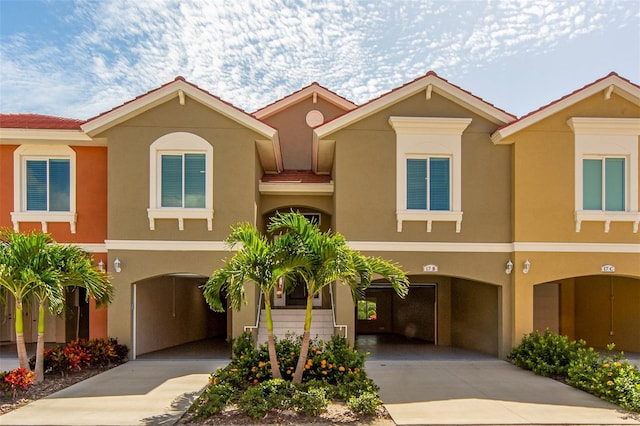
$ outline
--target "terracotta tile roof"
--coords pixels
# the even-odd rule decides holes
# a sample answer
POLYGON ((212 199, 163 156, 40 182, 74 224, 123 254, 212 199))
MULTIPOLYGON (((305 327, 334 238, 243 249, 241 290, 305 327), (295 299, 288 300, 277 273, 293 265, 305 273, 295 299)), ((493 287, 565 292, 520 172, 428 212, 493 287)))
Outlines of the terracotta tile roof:
POLYGON ((513 122, 507 124, 497 129, 497 130, 501 130, 505 128, 516 124, 525 119, 551 107, 576 94, 613 76, 617 77, 636 87, 640 88, 639 86, 627 79, 622 77, 615 72, 610 72, 609 74, 601 78, 578 89, 577 89, 570 93, 541 107, 522 116, 513 122))
POLYGON ((261 180, 264 183, 330 183, 332 179, 330 175, 319 175, 310 170, 285 170, 278 174, 264 174, 261 180))
POLYGON ((123 107, 139 99, 149 95, 162 89, 172 84, 177 81, 181 81, 199 91, 209 96, 210 96, 236 110, 244 114, 253 118, 250 114, 236 106, 203 89, 196 85, 188 81, 182 76, 176 76, 173 80, 162 85, 136 97, 117 106, 107 111, 105 111, 93 117, 89 118, 86 122, 89 122, 97 119, 107 114, 123 107))
POLYGON ((0 114, 0 128, 33 129, 54 130, 81 130, 81 125, 85 122, 82 120, 35 114, 0 114))
POLYGON ((285 102, 290 98, 294 96, 303 91, 315 86, 324 90, 352 105, 357 108, 357 104, 348 99, 325 87, 314 81, 310 84, 295 91, 285 96, 266 105, 261 107, 257 110, 250 114, 254 116, 260 112, 278 103, 285 102))
POLYGON ((507 115, 514 118, 518 118, 516 116, 500 108, 478 96, 469 91, 464 89, 460 86, 456 85, 441 77, 434 71, 430 70, 426 74, 395 88, 394 88, 387 92, 383 93, 377 97, 370 100, 360 105, 352 111, 345 112, 345 113, 323 123, 320 127, 345 115, 353 113, 372 103, 390 95, 412 84, 429 76, 433 76, 442 81, 475 98, 487 105, 498 110, 507 115))

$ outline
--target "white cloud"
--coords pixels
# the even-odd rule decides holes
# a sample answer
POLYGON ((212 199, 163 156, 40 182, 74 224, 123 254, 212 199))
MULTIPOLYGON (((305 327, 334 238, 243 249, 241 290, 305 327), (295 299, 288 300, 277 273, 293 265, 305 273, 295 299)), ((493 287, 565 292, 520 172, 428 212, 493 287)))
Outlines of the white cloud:
POLYGON ((367 101, 432 69, 453 82, 480 68, 486 68, 506 58, 516 58, 551 51, 567 40, 615 25, 638 25, 638 13, 629 12, 630 2, 586 2, 538 0, 485 2, 467 1, 398 2, 393 0, 361 2, 347 0, 290 2, 284 0, 240 2, 189 0, 145 1, 105 0, 77 2, 73 16, 59 17, 66 33, 60 45, 54 40, 39 39, 38 34, 2 35, 1 55, 0 106, 3 112, 31 111, 84 118, 97 114, 182 75, 190 81, 247 111, 252 111, 315 81, 358 103, 367 101))

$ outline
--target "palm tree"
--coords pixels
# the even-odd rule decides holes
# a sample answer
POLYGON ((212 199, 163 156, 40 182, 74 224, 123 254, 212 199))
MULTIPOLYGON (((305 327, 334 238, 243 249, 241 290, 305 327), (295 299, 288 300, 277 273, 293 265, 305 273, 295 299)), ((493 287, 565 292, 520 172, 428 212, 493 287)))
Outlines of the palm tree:
POLYGON ((24 330, 22 316, 23 304, 34 299, 38 304, 38 334, 36 354, 36 380, 41 382, 44 378, 43 364, 44 352, 45 312, 47 307, 52 314, 57 315, 61 313, 65 304, 64 295, 64 287, 75 286, 87 288, 87 297, 94 297, 98 305, 110 302, 113 295, 113 287, 110 283, 106 274, 99 271, 86 253, 76 246, 57 244, 49 235, 36 232, 25 234, 7 230, 0 232, 0 286, 14 297, 16 308, 15 316, 16 342, 20 367, 29 369, 23 334, 24 330))
POLYGON ((39 304, 38 321, 38 333, 35 370, 36 374, 36 381, 42 381, 44 377, 44 343, 45 321, 45 309, 46 305, 53 314, 60 314, 64 305, 64 288, 71 287, 81 287, 86 289, 86 297, 95 299, 97 307, 110 303, 113 298, 113 287, 109 281, 108 275, 97 268, 88 254, 78 247, 73 245, 49 244, 47 249, 50 265, 49 270, 43 270, 41 274, 45 277, 51 276, 50 280, 44 281, 46 285, 37 287, 33 293, 39 304))
POLYGON ((284 278, 297 268, 304 264, 304 259, 299 256, 286 256, 282 248, 282 243, 278 241, 271 243, 250 224, 244 223, 232 228, 232 231, 225 242, 232 248, 241 243, 241 248, 230 260, 226 260, 224 268, 215 271, 203 287, 203 293, 206 301, 214 311, 220 312, 224 311, 221 298, 222 293, 226 294, 228 302, 232 309, 239 310, 242 304, 246 302, 245 283, 254 282, 262 293, 264 298, 270 367, 273 378, 282 378, 276 353, 270 297, 279 279, 284 278))
MULTIPOLYGON (((50 283, 51 275, 45 277, 41 274, 43 266, 47 264, 46 257, 47 246, 52 240, 48 235, 36 233, 22 234, 6 230, 0 234, 0 286, 13 296, 15 303, 15 324, 17 353, 20 367, 29 370, 29 366, 24 338, 23 310, 24 304, 29 302, 31 297, 35 291, 40 291, 44 294, 49 292, 56 295, 59 290, 52 287, 47 289, 46 283, 50 283)), ((56 305, 57 301, 53 300, 52 306, 56 305)))
POLYGON ((326 286, 338 280, 348 285, 355 300, 360 299, 364 296, 364 291, 370 284, 373 276, 377 274, 387 279, 400 297, 405 297, 408 292, 409 280, 399 266, 379 258, 365 256, 349 248, 343 236, 339 233, 321 232, 317 225, 311 223, 299 213, 279 214, 273 218, 269 226, 269 231, 273 233, 282 232, 280 239, 295 255, 302 256, 307 260, 307 265, 297 271, 307 287, 306 311, 303 336, 299 358, 295 372, 293 382, 301 383, 308 354, 312 318, 313 298, 326 286))

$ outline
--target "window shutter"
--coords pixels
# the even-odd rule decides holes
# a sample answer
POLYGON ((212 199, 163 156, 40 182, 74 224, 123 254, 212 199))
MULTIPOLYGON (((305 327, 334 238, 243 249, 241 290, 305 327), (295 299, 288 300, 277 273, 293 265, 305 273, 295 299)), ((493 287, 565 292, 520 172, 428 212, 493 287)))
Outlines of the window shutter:
POLYGON ((605 211, 625 211, 625 158, 605 158, 605 211))
POLYGON ((26 185, 27 211, 47 211, 47 160, 26 160, 26 185))
POLYGON ((427 190, 426 173, 426 160, 422 159, 407 159, 407 209, 415 209, 426 210, 427 206, 426 199, 427 190))
POLYGON ((602 210, 602 160, 596 159, 583 159, 583 210, 602 210))
POLYGON ((161 168, 161 207, 182 207, 182 155, 162 155, 161 168))
POLYGON ((185 154, 185 208, 205 208, 205 203, 206 168, 205 154, 185 154))
POLYGON ((49 159, 49 211, 70 211, 70 161, 67 159, 49 159))
POLYGON ((446 211, 450 210, 450 158, 430 158, 429 163, 429 196, 430 194, 429 210, 436 211, 446 211))

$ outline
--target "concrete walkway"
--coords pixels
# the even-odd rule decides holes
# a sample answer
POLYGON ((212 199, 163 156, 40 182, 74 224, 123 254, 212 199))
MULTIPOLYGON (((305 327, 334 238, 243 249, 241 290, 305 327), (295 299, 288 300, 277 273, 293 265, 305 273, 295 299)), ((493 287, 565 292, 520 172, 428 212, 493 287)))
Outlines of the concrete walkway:
POLYGON ((167 361, 143 360, 131 361, 77 384, 4 415, 0 416, 0 425, 172 425, 178 420, 195 399, 198 393, 208 382, 209 373, 217 368, 227 366, 228 358, 217 360, 187 360, 167 361))

